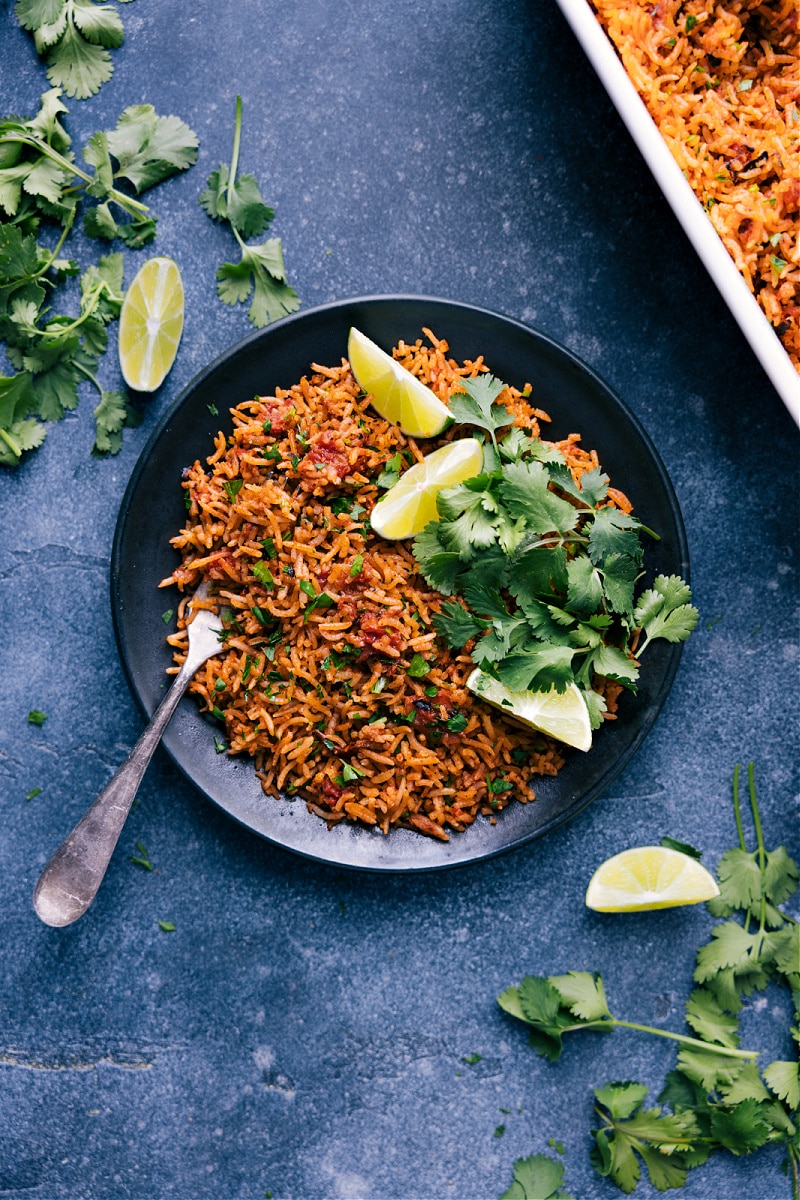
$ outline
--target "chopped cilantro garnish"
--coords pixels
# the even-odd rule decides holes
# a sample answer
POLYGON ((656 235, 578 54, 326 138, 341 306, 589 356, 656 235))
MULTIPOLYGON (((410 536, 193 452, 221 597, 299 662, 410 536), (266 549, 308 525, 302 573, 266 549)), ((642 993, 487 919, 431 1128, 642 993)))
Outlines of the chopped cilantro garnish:
POLYGON ((47 719, 47 715, 39 709, 34 709, 29 712, 27 717, 28 723, 39 726, 43 726, 47 719))
POLYGON ((362 554, 357 554, 354 559, 349 572, 350 578, 354 578, 361 574, 362 570, 363 570, 364 558, 362 554))
POLYGON ((342 780, 346 783, 354 782, 365 775, 364 771, 355 767, 350 763, 340 760, 343 764, 341 775, 342 780))
POLYGON ((386 489, 392 488, 399 478, 404 466, 404 455, 399 451, 385 462, 384 468, 378 476, 376 480, 377 486, 386 489))
POLYGON ((253 569, 253 573, 257 581, 266 587, 273 589, 275 585, 275 581, 270 569, 262 560, 254 564, 253 569))
POLYGON ((412 658, 406 673, 413 678, 422 678, 430 672, 431 668, 429 663, 425 660, 421 654, 415 653, 412 658))
POLYGON ((233 479, 223 481, 223 487, 230 502, 233 503, 237 496, 243 485, 243 481, 240 477, 233 479))

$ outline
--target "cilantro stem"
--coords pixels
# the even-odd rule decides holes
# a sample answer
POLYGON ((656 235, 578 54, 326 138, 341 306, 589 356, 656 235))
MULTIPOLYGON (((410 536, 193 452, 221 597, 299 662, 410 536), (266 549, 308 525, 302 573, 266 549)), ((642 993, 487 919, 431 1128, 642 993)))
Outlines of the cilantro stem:
POLYGON ((8 447, 17 459, 21 459, 23 453, 22 449, 8 431, 0 427, 0 440, 4 441, 8 447))
POLYGON ((791 1173, 792 1183, 792 1196, 793 1200, 800 1200, 800 1180, 798 1177, 798 1158, 796 1153, 791 1145, 787 1143, 786 1145, 791 1173))
POLYGON ((98 392, 102 395, 102 388, 99 382, 93 373, 87 369, 84 365, 77 361, 73 361, 73 366, 89 380, 94 385, 98 392))
POLYGON ((611 1017, 612 1025, 640 1031, 673 1040, 692 1047, 716 1053, 728 1057, 747 1059, 757 1058, 761 1052, 726 1047, 711 1043, 685 1035, 615 1018, 611 1017))
POLYGON ((766 854, 755 788, 754 773, 754 765, 752 761, 748 763, 748 783, 750 803, 751 807, 757 840, 760 870, 764 871, 766 864, 766 854))
MULTIPOLYGON (((0 136, 0 145, 18 143, 35 150, 51 160, 63 170, 82 179, 87 186, 93 184, 93 177, 79 167, 76 163, 71 161, 52 148, 47 142, 32 135, 21 133, 9 133, 0 136)), ((149 208, 144 203, 126 195, 113 187, 107 192, 108 199, 115 202, 132 216, 148 214, 149 208)))
POLYGON ((563 1034, 573 1031, 594 1028, 598 1029, 620 1027, 647 1033, 699 1049, 718 1053, 724 1056, 742 1059, 750 1059, 757 1058, 761 1052, 726 1047, 684 1035, 621 1019, 612 1016, 593 1021, 581 1022, 563 1028, 559 1031, 563 1034))
POLYGON ((229 212, 234 193, 235 178, 238 170, 238 161, 240 149, 242 122, 242 105, 241 96, 237 94, 236 101, 234 136, 232 154, 226 197, 229 212))
POLYGON ((123 298, 114 295, 106 281, 102 279, 88 294, 88 299, 86 308, 80 315, 67 325, 56 325, 42 330, 35 326, 28 326, 28 331, 44 338, 49 337, 60 337, 72 332, 83 324, 87 318, 91 316, 104 293, 108 293, 112 298, 120 300, 123 298))
POLYGON ((740 764, 737 763, 734 768, 733 781, 733 800, 735 819, 741 851, 746 852, 746 844, 741 817, 739 786, 740 764))

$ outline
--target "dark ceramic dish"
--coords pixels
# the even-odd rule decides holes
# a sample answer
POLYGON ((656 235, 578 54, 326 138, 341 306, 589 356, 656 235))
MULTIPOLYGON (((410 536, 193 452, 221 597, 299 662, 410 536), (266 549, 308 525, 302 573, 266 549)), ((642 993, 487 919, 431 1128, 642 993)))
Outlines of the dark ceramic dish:
MULTIPOLYGON (((376 297, 339 302, 295 315, 252 335, 211 364, 194 379, 154 430, 133 472, 119 513, 112 556, 111 597, 118 646, 132 690, 148 718, 163 696, 171 657, 162 614, 177 603, 177 590, 158 590, 157 583, 172 572, 179 559, 168 540, 183 527, 185 511, 180 483, 183 467, 209 455, 216 431, 230 428, 228 408, 257 394, 292 385, 313 363, 338 364, 345 355, 349 328, 354 325, 387 350, 400 339, 415 341, 425 325, 447 340, 457 360, 483 354, 493 375, 515 385, 533 384, 533 400, 553 417, 546 435, 556 440, 578 430, 586 448, 597 448, 602 467, 633 502, 637 515, 662 539, 647 546, 647 583, 658 573, 688 575, 687 544, 677 500, 658 453, 638 421, 607 385, 567 350, 517 321, 467 305, 423 297, 376 297)), ((536 802, 510 805, 492 825, 484 818, 445 844, 398 828, 388 835, 343 823, 330 829, 307 809, 302 799, 270 798, 263 793, 250 760, 216 753, 214 739, 216 725, 203 716, 192 697, 182 700, 163 741, 175 763, 205 795, 237 821, 272 842, 313 859, 358 869, 406 871, 427 870, 473 862, 525 844, 575 816, 607 787, 640 747, 663 705, 678 666, 682 647, 654 643, 642 670, 638 696, 623 694, 619 719, 599 731, 589 754, 567 750, 567 763, 559 775, 536 782, 536 802)))

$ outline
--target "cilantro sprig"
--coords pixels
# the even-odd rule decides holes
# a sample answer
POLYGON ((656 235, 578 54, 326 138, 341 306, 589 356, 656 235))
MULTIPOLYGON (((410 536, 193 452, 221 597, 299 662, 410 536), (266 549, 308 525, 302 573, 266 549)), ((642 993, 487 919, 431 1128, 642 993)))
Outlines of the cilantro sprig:
POLYGON ((574 682, 584 690, 594 729, 601 725, 604 702, 591 688, 594 676, 606 677, 635 692, 641 655, 655 638, 677 643, 687 638, 698 620, 688 585, 679 577, 659 575, 638 597, 635 590, 644 573, 643 534, 656 537, 639 519, 610 504, 607 476, 596 468, 585 473, 577 484, 560 450, 512 425, 513 415, 498 399, 505 385, 488 374, 460 381, 464 390, 450 398, 453 420, 484 430, 484 472, 458 485, 441 490, 437 499, 438 519, 428 524, 414 540, 413 552, 425 580, 450 598, 433 621, 437 631, 450 647, 460 648, 475 638, 472 656, 477 665, 513 691, 554 688, 561 692, 574 682))
MULTIPOLYGON (((712 1153, 752 1154, 764 1145, 781 1145, 786 1155, 793 1200, 800 1198, 800 1069, 797 1059, 772 1061, 759 1069, 756 1052, 739 1049, 739 1017, 745 997, 776 983, 789 989, 794 1018, 791 1035, 800 1049, 800 924, 782 908, 798 887, 798 866, 782 845, 769 852, 764 844, 752 762, 748 767, 748 785, 755 846, 748 850, 739 794, 740 768, 734 769, 733 805, 739 845, 724 853, 717 870, 721 894, 706 904, 709 912, 723 922, 712 927, 710 940, 698 950, 694 989, 686 1001, 685 1017, 693 1035, 677 1034, 612 1017, 600 975, 574 971, 549 978, 528 976, 498 997, 501 1007, 530 1026, 530 1044, 552 1062, 560 1056, 565 1035, 579 1030, 631 1028, 670 1038, 679 1044, 676 1066, 668 1074, 656 1105, 647 1106, 648 1086, 634 1081, 614 1081, 593 1089, 595 1117, 591 1161, 596 1170, 628 1193, 635 1189, 644 1168, 651 1183, 659 1192, 683 1186, 689 1170, 708 1161, 712 1153)), ((514 1163, 514 1181, 503 1200, 524 1200, 557 1195, 562 1179, 553 1160, 541 1155, 514 1163), (551 1191, 534 1190, 552 1180, 551 1191)))
POLYGON ((256 179, 251 173, 237 176, 242 126, 242 98, 237 95, 232 156, 230 166, 223 164, 209 176, 206 187, 199 196, 199 202, 210 218, 229 224, 240 251, 239 262, 225 262, 216 270, 217 294, 224 303, 231 306, 245 302, 252 296, 248 313, 249 320, 257 329, 298 309, 300 303, 297 294, 287 281, 281 239, 273 237, 259 244, 249 244, 248 240, 265 232, 274 218, 274 210, 265 203, 256 179))
POLYGON ((0 338, 15 374, 0 377, 0 465, 15 466, 44 440, 47 422, 57 421, 78 404, 78 386, 88 381, 97 391, 95 453, 105 454, 119 451, 123 426, 136 424, 139 416, 122 391, 106 391, 97 379, 97 368, 108 344, 107 326, 119 316, 123 295, 123 254, 108 253, 82 272, 78 264, 61 253, 80 212, 88 235, 108 241, 118 239, 130 248, 139 248, 154 239, 157 221, 138 195, 195 162, 197 137, 178 117, 160 117, 149 104, 128 107, 113 130, 95 132, 82 151, 90 172, 77 164, 62 118, 67 112, 58 87, 42 95, 39 113, 29 120, 12 117, 0 121, 0 338), (54 312, 53 299, 64 280, 80 276, 79 312, 75 317, 54 312))
MULTIPOLYGON (((118 10, 107 3, 97 3, 93 0, 17 0, 15 11, 21 26, 32 34, 36 51, 45 61, 48 78, 52 85, 62 87, 68 96, 83 100, 97 93, 102 85, 110 79, 114 68, 109 51, 123 45, 124 29, 118 10)), ((130 0, 118 0, 124 4, 130 0)))

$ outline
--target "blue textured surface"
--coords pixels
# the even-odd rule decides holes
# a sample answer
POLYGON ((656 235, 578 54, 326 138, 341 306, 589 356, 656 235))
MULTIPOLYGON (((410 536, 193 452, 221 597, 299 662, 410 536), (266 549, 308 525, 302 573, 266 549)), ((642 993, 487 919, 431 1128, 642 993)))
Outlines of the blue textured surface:
MULTIPOLYGON (((583 909, 585 882, 604 856, 669 834, 702 847, 709 864, 736 840, 729 799, 734 763, 755 761, 766 841, 797 851, 798 755, 797 432, 678 228, 555 6, 540 0, 395 3, 139 0, 120 9, 128 34, 111 79, 91 101, 69 103, 68 128, 77 147, 134 102, 182 117, 201 137, 198 165, 149 194, 160 225, 152 252, 175 256, 187 282, 186 328, 175 368, 116 458, 92 459, 92 395, 50 432, 43 447, 0 478, 0 796, 3 890, 0 1005, 0 1196, 106 1197, 493 1198, 508 1186, 514 1159, 563 1140, 569 1189, 582 1200, 619 1196, 588 1164, 591 1088, 611 1079, 642 1079, 656 1095, 675 1055, 671 1043, 630 1032, 573 1041, 556 1065, 537 1058, 494 997, 524 973, 601 970, 615 1010, 631 1019, 680 1030, 695 957, 712 924, 703 908, 610 919, 583 909), (646 425, 671 474, 686 521, 699 623, 658 726, 608 794, 546 840, 479 866, 421 878, 363 876, 316 866, 266 844, 223 817, 157 753, 95 905, 75 927, 55 932, 37 922, 30 897, 41 866, 134 743, 142 725, 117 657, 108 602, 108 564, 118 505, 149 428, 201 366, 249 332, 244 310, 223 308, 214 295, 214 271, 232 247, 196 204, 209 171, 229 158, 235 94, 245 103, 241 169, 255 173, 274 208, 290 277, 305 307, 358 294, 433 294, 487 306, 536 326, 580 355, 613 386, 646 425), (150 874, 129 862, 140 839, 156 867, 150 874), (48 713, 41 728, 26 722, 32 708, 48 713)), ((684 1195, 712 1200, 776 1200, 791 1194, 777 1149, 745 1159, 718 1157, 690 1174, 684 1195)), ((32 116, 48 82, 8 1, 0 5, 0 108, 32 116)), ((774 990, 747 1003, 742 1035, 774 1058, 790 1056, 786 999, 774 990)), ((72 250, 86 265, 97 250, 76 234, 72 250)), ((101 364, 104 385, 119 386, 113 353, 101 364)), ((126 280, 145 257, 126 251, 126 280)))

